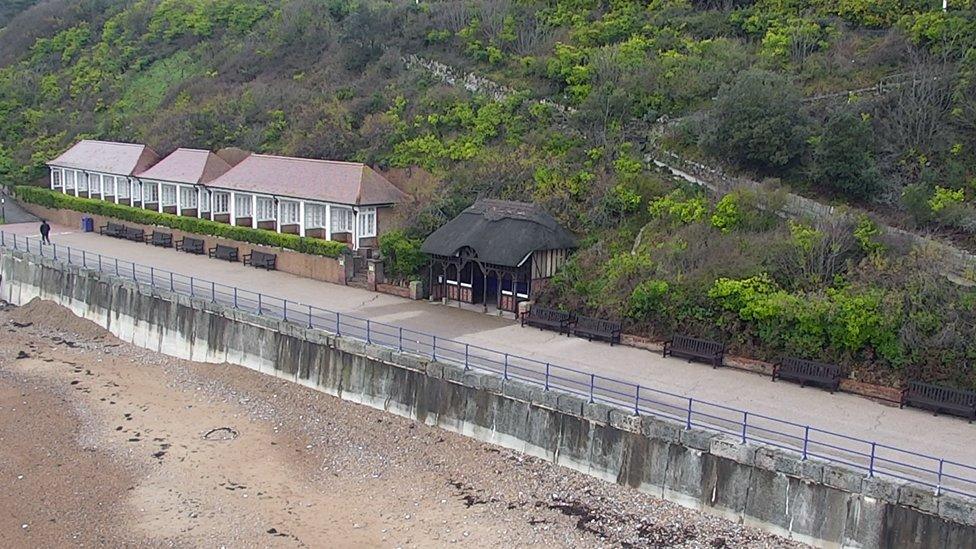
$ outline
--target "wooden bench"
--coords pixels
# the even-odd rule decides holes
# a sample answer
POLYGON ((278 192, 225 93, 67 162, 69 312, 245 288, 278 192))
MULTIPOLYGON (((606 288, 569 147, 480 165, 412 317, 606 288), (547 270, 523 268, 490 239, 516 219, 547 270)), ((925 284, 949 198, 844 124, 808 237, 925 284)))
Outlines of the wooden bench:
POLYGON ((107 224, 100 227, 99 232, 100 235, 108 236, 116 238, 120 238, 124 237, 126 231, 126 227, 124 225, 116 223, 108 222, 107 224))
POLYGON ((590 340, 597 339, 608 341, 611 346, 615 343, 620 343, 621 331, 622 326, 620 322, 590 317, 584 316, 577 316, 573 329, 574 335, 586 338, 590 340))
POLYGON ((664 343, 663 357, 671 356, 683 358, 687 358, 690 362, 693 360, 700 360, 711 365, 716 368, 723 365, 725 346, 721 343, 709 340, 701 339, 683 335, 675 335, 672 339, 664 343))
POLYGON ((255 250, 252 250, 250 254, 245 254, 243 260, 244 265, 250 265, 257 268, 262 268, 268 270, 276 270, 276 255, 255 250))
POLYGON ((145 232, 143 229, 131 227, 126 227, 124 233, 124 238, 129 241, 138 242, 144 243, 146 237, 145 232))
POLYGON ((790 357, 786 357, 773 366, 772 381, 775 382, 777 378, 799 382, 803 387, 808 383, 825 387, 833 394, 839 387, 841 376, 841 369, 835 365, 790 357))
POLYGON ((909 381, 907 385, 903 390, 900 407, 909 406, 933 410, 937 416, 940 411, 960 416, 968 419, 970 423, 976 418, 976 392, 958 389, 916 381, 909 381))
POLYGON ((570 327, 573 321, 573 317, 570 313, 549 308, 533 305, 528 312, 523 315, 521 321, 523 327, 526 325, 537 327, 541 329, 551 329, 568 335, 570 331, 570 327))
POLYGON ((173 246, 173 239, 172 234, 154 230, 151 235, 147 239, 147 243, 157 247, 172 248, 173 246))
POLYGON ((214 247, 210 248, 208 252, 209 257, 233 262, 237 262, 239 259, 239 253, 238 248, 219 244, 214 247))
POLYGON ((185 237, 176 242, 176 250, 185 251, 183 252, 199 255, 201 255, 205 253, 204 240, 191 237, 185 237))

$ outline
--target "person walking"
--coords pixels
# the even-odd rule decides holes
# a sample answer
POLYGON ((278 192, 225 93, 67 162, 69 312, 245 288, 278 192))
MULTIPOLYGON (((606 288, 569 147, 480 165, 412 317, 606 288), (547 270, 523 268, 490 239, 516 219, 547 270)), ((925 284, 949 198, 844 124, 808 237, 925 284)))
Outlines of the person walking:
POLYGON ((49 234, 51 228, 47 221, 42 219, 42 222, 40 227, 40 231, 42 238, 42 244, 45 243, 50 244, 51 242, 49 238, 49 234))

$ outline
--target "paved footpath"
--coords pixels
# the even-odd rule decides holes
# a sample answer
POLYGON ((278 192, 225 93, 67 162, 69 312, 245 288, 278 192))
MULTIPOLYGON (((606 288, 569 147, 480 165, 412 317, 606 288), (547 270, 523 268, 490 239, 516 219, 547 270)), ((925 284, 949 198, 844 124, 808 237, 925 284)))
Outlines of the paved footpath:
MULTIPOLYGON (((768 377, 727 368, 719 369, 670 358, 644 350, 587 341, 520 326, 514 321, 455 307, 414 301, 344 286, 315 281, 279 272, 266 272, 245 266, 80 232, 76 229, 54 226, 51 237, 55 243, 237 287, 432 334, 496 350, 574 368, 686 396, 855 437, 970 465, 976 465, 976 445, 970 443, 976 435, 976 426, 959 419, 885 405, 852 394, 836 394, 783 382, 771 383, 768 377)), ((3 230, 21 235, 37 236, 35 224, 6 225, 3 230)), ((918 461, 917 465, 938 468, 938 463, 918 461)), ((976 472, 965 475, 976 480, 976 472)), ((976 492, 975 484, 967 491, 976 492)))

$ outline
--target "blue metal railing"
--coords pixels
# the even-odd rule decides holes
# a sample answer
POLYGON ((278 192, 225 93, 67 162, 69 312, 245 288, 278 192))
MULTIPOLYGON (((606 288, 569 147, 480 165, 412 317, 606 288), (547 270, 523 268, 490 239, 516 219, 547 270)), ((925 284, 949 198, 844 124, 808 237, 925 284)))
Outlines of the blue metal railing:
POLYGON ((877 476, 918 483, 931 488, 938 494, 951 493, 976 497, 976 467, 945 459, 698 399, 488 348, 297 302, 65 246, 44 245, 37 239, 0 232, 0 246, 24 251, 196 298, 206 299, 249 312, 304 325, 309 328, 353 338, 399 351, 500 375, 507 380, 512 379, 576 395, 590 402, 614 405, 641 415, 652 415, 677 422, 687 429, 700 428, 734 437, 742 442, 755 442, 797 453, 804 459, 813 458, 844 465, 877 476))

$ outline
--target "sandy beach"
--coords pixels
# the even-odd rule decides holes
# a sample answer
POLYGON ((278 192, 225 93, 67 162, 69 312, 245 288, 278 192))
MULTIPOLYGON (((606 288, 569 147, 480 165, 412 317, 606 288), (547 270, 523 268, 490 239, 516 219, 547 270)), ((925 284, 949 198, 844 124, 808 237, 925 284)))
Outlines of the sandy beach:
POLYGON ((106 546, 309 547, 553 546, 793 547, 797 544, 506 450, 358 405, 235 366, 191 363, 152 353, 117 340, 111 334, 51 303, 36 301, 20 308, 2 306, 0 318, 0 545, 6 547, 106 546))

